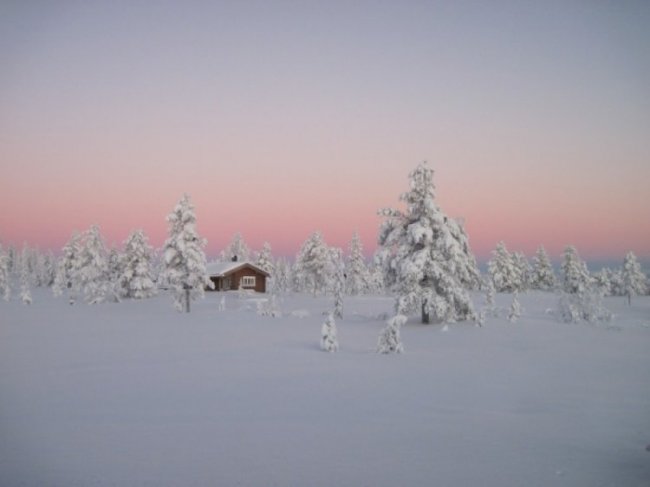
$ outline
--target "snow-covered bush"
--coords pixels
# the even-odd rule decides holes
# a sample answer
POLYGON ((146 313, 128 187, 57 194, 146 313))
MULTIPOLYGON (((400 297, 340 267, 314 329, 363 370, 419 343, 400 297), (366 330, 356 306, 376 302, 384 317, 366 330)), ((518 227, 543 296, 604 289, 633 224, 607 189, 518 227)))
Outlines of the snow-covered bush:
POLYGON ((560 320, 569 323, 574 323, 585 322, 593 324, 605 322, 609 322, 613 316, 610 311, 605 308, 602 303, 602 296, 600 292, 592 287, 579 292, 573 293, 568 293, 565 291, 560 291, 557 309, 557 315, 560 320))
POLYGON ((280 317, 281 313, 277 302, 277 298, 275 294, 271 294, 269 298, 265 300, 261 300, 257 302, 257 314, 261 316, 272 317, 280 317))
POLYGON ((218 311, 225 311, 226 307, 226 300, 225 295, 221 297, 221 298, 218 305, 218 311))
POLYGON ((207 244, 206 240, 200 237, 196 230, 196 218, 193 206, 188 195, 185 194, 167 218, 169 226, 169 236, 163 247, 163 266, 162 281, 172 289, 175 309, 190 311, 190 301, 204 296, 204 287, 214 287, 206 271, 206 258, 203 250, 207 244))
POLYGON ((400 335, 400 328, 407 322, 407 316, 398 314, 387 321, 387 326, 382 330, 378 339, 377 348, 377 353, 385 354, 394 353, 402 353, 404 350, 400 335))
POLYGON ((508 320, 512 323, 517 322, 521 315, 522 311, 520 303, 518 299, 518 293, 514 291, 513 295, 513 299, 509 311, 508 316, 508 320))
POLYGON ((149 244, 146 236, 142 230, 135 230, 126 240, 124 246, 124 252, 121 259, 120 274, 118 278, 120 293, 123 297, 139 299, 153 297, 156 293, 156 287, 153 280, 153 272, 152 268, 153 250, 149 244))
POLYGON ((399 197, 408 206, 404 212, 394 209, 383 209, 378 213, 385 218, 380 230, 378 256, 382 264, 386 283, 396 294, 396 310, 398 314, 406 314, 417 310, 421 311, 423 323, 429 323, 431 313, 435 321, 454 321, 474 318, 473 306, 466 288, 476 285, 479 275, 475 259, 469 248, 467 237, 461 224, 448 218, 435 203, 433 179, 433 171, 423 162, 409 175, 410 190, 399 197))
POLYGON ((321 330, 321 338, 320 345, 322 350, 329 352, 334 352, 338 350, 339 346, 337 336, 337 331, 335 321, 333 315, 329 313, 326 320, 323 324, 321 330))

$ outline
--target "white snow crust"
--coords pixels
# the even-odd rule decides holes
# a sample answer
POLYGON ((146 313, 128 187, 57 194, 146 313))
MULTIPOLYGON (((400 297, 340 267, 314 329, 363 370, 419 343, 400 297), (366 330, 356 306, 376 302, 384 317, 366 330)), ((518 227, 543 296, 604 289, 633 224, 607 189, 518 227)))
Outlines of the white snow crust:
MULTIPOLYGON (((461 322, 448 325, 448 333, 439 333, 442 325, 421 325, 415 316, 400 328, 405 354, 375 354, 376 338, 386 323, 377 317, 393 310, 393 297, 366 296, 346 297, 346 318, 336 322, 342 339, 338 354, 321 353, 318 341, 323 312, 331 311, 331 296, 280 295, 281 317, 267 318, 239 306, 237 293, 227 293, 225 310, 218 311, 223 293, 208 293, 186 314, 172 312, 166 292, 146 300, 71 306, 36 287, 32 306, 23 306, 18 299, 0 303, 0 486, 362 486, 546 486, 648 485, 650 478, 650 381, 650 297, 636 297, 630 308, 623 297, 604 299, 617 318, 603 326, 560 323, 545 310, 555 307, 557 297, 541 291, 519 295, 524 312, 515 326, 502 317, 487 316, 483 327, 461 322), (309 311, 299 318, 292 310, 309 311)), ((505 310, 513 297, 497 294, 496 306, 505 310)), ((477 311, 484 295, 472 295, 477 311)))

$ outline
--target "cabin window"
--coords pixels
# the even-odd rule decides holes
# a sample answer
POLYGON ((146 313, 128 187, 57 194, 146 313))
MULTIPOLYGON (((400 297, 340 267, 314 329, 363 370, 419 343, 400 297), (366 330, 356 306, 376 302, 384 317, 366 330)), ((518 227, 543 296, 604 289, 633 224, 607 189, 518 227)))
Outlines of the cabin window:
POLYGON ((242 287, 255 287, 256 281, 256 277, 254 276, 243 276, 242 279, 242 287))

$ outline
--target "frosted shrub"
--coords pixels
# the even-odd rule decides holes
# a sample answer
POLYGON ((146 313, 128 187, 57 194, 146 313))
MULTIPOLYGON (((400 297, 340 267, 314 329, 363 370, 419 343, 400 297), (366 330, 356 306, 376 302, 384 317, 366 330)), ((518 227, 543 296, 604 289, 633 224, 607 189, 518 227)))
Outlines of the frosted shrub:
POLYGON ((276 296, 273 294, 266 300, 258 301, 257 308, 257 314, 261 316, 273 317, 273 318, 282 316, 278 305, 276 296))
POLYGON ((585 322, 593 324, 610 322, 613 316, 602 304, 602 296, 600 292, 594 289, 589 289, 579 293, 569 293, 562 291, 559 296, 558 302, 557 313, 558 319, 567 323, 574 323, 585 322))
POLYGON ((218 309, 218 311, 224 311, 226 308, 226 301, 225 296, 222 296, 219 302, 218 309))
POLYGON ((397 315, 387 321, 387 326, 382 331, 378 339, 377 349, 377 353, 385 354, 394 353, 403 353, 404 350, 400 335, 400 327, 405 324, 407 320, 407 316, 403 315, 397 315))
POLYGON ((320 345, 322 350, 329 352, 333 352, 337 351, 339 347, 337 337, 337 331, 335 321, 333 315, 330 313, 325 321, 322 326, 321 331, 321 340, 320 345))
POLYGON ((513 300, 509 312, 508 316, 508 320, 512 323, 517 322, 521 315, 522 311, 520 303, 518 299, 518 294, 516 291, 513 295, 513 300))

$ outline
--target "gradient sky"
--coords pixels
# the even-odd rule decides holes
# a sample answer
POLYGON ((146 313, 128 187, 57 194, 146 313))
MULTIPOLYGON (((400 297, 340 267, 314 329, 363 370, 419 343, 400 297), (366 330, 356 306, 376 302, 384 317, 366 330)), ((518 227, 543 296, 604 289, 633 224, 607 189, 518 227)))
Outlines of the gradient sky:
POLYGON ((393 2, 301 1, 163 2, 25 1, 0 2, 0 242, 59 250, 73 232, 98 223, 110 244, 120 244, 132 229, 143 228, 158 247, 166 236, 165 217, 185 191, 196 205, 200 233, 209 239, 208 253, 215 256, 238 230, 254 249, 268 239, 276 254, 293 255, 311 232, 320 229, 329 244, 346 247, 356 228, 369 252, 374 250, 379 222, 377 208, 399 205, 398 195, 407 189, 409 172, 424 159, 435 168, 438 203, 448 215, 464 218, 474 252, 483 260, 501 239, 512 249, 531 253, 542 243, 555 258, 566 244, 574 244, 585 258, 621 258, 628 249, 649 258, 650 251, 650 1, 393 2))

